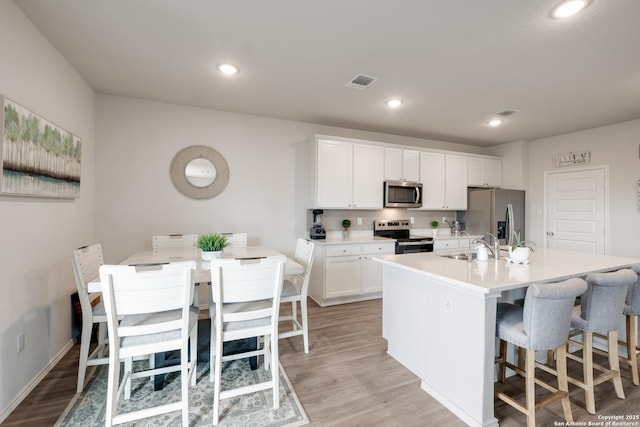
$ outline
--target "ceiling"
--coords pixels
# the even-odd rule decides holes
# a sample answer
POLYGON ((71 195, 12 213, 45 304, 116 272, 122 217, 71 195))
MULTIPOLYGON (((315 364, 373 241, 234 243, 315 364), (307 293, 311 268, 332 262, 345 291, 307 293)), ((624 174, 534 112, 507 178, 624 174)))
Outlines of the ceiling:
POLYGON ((98 1, 76 0, 13 0, 22 11, 97 92, 398 135, 485 146, 521 140, 530 140, 640 118, 640 0, 594 0, 582 13, 563 21, 551 19, 549 13, 559 0, 393 0, 228 0, 120 0, 98 1), (379 78, 365 90, 344 87, 358 73, 379 78), (517 110, 501 127, 491 128, 485 124, 495 113, 507 109, 517 110), (230 79, 213 70, 221 62, 235 63, 241 72, 230 79), (392 96, 404 99, 402 107, 391 110, 383 104, 392 96))

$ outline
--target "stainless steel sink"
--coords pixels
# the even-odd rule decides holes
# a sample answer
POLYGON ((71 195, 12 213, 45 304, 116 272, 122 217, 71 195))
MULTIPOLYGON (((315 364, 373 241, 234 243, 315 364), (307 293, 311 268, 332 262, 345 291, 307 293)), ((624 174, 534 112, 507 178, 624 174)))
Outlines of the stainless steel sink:
POLYGON ((470 257, 466 254, 453 254, 439 255, 442 257, 458 260, 473 260, 476 258, 476 254, 472 253, 470 257))

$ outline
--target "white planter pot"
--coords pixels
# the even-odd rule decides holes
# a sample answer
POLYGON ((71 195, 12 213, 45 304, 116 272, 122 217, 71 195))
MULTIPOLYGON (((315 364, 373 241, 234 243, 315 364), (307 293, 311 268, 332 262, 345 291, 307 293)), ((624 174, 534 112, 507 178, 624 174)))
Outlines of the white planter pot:
POLYGON ((213 259, 220 258, 222 255, 222 251, 204 251, 203 249, 202 254, 202 260, 205 261, 210 261, 213 259))
POLYGON ((512 250, 510 246, 509 248, 509 257, 514 261, 519 262, 523 262, 528 260, 530 256, 531 249, 527 247, 518 247, 512 250))
POLYGON ((432 229, 432 236, 434 236, 434 237, 438 235, 438 230, 439 229, 436 228, 432 229))

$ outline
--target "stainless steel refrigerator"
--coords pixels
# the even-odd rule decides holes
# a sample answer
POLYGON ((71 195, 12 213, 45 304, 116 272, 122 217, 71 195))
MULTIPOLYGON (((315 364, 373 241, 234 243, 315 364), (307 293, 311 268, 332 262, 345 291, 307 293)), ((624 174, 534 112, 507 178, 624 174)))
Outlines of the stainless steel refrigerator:
POLYGON ((525 192, 521 190, 469 188, 468 193, 468 203, 466 211, 459 211, 457 217, 459 221, 464 222, 466 231, 472 234, 480 234, 485 236, 485 241, 492 242, 488 233, 495 235, 500 239, 501 244, 509 244, 513 232, 519 233, 521 241, 525 239, 525 192))

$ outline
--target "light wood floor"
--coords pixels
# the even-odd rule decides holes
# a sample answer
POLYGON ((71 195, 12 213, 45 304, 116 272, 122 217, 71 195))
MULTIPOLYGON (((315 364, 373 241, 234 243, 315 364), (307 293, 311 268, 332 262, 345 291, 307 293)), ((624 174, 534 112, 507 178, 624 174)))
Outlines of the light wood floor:
MULTIPOLYGON (((464 426, 462 422, 427 394, 420 389, 419 380, 410 372, 386 354, 386 342, 381 336, 381 300, 321 308, 310 301, 310 354, 304 354, 301 336, 280 341, 280 359, 313 426, 464 426)), ((79 345, 76 345, 4 422, 2 426, 52 426, 75 393, 79 345)), ((631 384, 627 368, 622 369, 626 400, 617 399, 610 383, 598 385, 596 392, 596 408, 601 415, 640 415, 640 388, 631 384)), ((504 403, 497 402, 495 412, 501 426, 520 426, 525 424, 525 417, 504 403)), ((599 421, 597 416, 588 414, 584 408, 584 393, 570 385, 572 406, 575 421, 599 421)), ((562 421, 560 402, 538 411, 538 426, 553 426, 555 421, 562 421)), ((500 387, 512 390, 519 390, 524 385, 516 378, 512 378, 500 387)), ((451 378, 463 387, 465 378, 451 378)), ((570 372, 580 368, 572 364, 570 372)))

